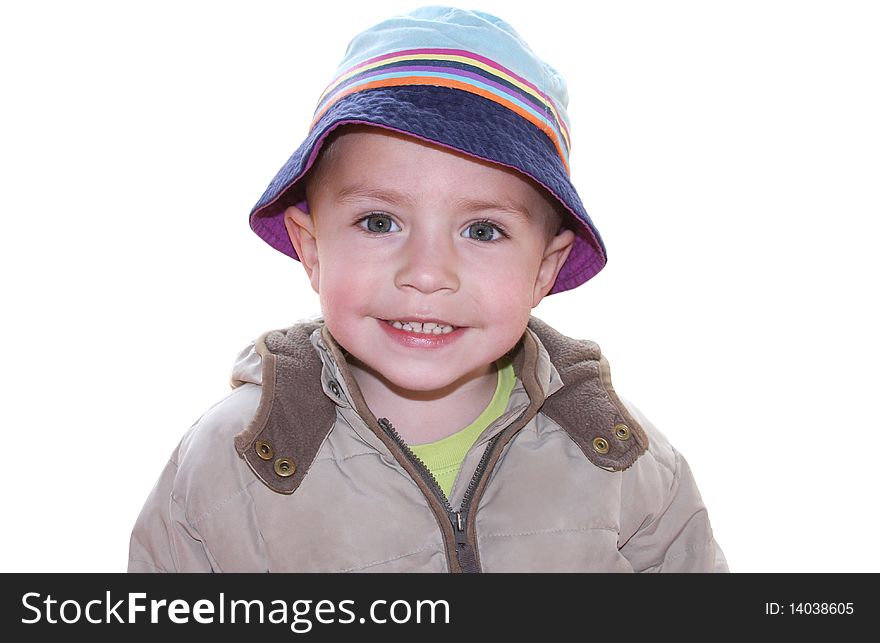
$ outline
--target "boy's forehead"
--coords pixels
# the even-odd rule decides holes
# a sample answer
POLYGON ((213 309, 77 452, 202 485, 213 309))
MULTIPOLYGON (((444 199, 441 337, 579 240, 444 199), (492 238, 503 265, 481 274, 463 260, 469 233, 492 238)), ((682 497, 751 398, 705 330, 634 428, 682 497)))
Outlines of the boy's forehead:
POLYGON ((454 199, 459 208, 475 210, 497 208, 526 214, 537 207, 552 206, 541 188, 515 170, 468 155, 453 149, 383 128, 365 126, 344 128, 325 147, 319 160, 322 182, 337 202, 373 199, 403 206, 412 206, 428 190, 440 192, 454 199))
POLYGON ((448 162, 459 161, 464 163, 478 165, 493 169, 502 167, 482 160, 452 148, 393 130, 375 126, 344 126, 334 134, 325 151, 320 152, 322 157, 326 155, 332 159, 361 160, 367 157, 373 167, 379 161, 386 163, 398 162, 405 164, 418 159, 440 159, 448 162))

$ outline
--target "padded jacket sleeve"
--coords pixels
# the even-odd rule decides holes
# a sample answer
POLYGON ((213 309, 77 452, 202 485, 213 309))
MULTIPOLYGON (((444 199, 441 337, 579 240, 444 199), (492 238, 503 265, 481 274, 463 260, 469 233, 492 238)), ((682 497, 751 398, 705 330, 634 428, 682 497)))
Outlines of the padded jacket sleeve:
POLYGON ((660 502, 647 516, 644 523, 621 548, 620 552, 629 560, 636 572, 729 572, 725 556, 715 540, 707 513, 689 466, 681 454, 669 447, 675 463, 663 478, 670 480, 667 487, 659 496, 660 502))
POLYGON ((622 530, 619 550, 637 572, 729 572, 725 556, 715 540, 707 511, 690 468, 686 460, 644 414, 630 402, 621 398, 625 405, 649 436, 649 449, 630 469, 623 472, 622 501, 630 510, 622 530))
POLYGON ((212 565, 197 530, 188 522, 183 508, 174 495, 174 485, 178 470, 176 450, 148 497, 132 531, 129 551, 128 572, 212 572, 212 565))

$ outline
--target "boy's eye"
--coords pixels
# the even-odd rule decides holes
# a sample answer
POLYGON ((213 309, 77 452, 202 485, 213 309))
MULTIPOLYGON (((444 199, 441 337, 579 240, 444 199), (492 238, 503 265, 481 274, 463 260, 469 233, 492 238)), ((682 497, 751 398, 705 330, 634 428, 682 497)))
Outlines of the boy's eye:
POLYGON ((392 218, 386 214, 378 213, 371 213, 358 222, 361 227, 373 233, 385 233, 391 231, 399 231, 399 227, 397 227, 392 218))
POLYGON ((495 241, 505 236, 504 232, 496 225, 486 221, 481 221, 469 225, 461 235, 465 237, 481 241, 495 241))

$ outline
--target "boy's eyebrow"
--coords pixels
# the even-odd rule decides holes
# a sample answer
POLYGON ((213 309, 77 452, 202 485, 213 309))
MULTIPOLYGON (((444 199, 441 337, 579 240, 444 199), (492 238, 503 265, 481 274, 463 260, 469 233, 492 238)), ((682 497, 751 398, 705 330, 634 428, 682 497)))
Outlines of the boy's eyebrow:
POLYGON ((527 222, 531 219, 531 214, 527 207, 519 203, 512 201, 492 201, 476 199, 459 199, 455 204, 458 209, 470 212, 477 212, 487 210, 503 211, 518 217, 527 222))
POLYGON ((393 205, 402 206, 413 206, 413 199, 408 195, 402 192, 388 188, 375 188, 358 184, 353 184, 342 188, 337 193, 336 198, 338 202, 342 202, 353 201, 359 199, 372 199, 389 203, 393 205))
MULTIPOLYGON (((403 192, 389 188, 375 188, 358 184, 354 184, 341 188, 337 194, 337 201, 344 202, 365 198, 379 200, 393 205, 411 207, 415 204, 411 196, 403 192)), ((476 212, 488 210, 505 211, 528 222, 531 218, 529 210, 523 205, 513 201, 492 201, 480 199, 472 199, 462 198, 455 201, 455 209, 470 212, 476 212)))

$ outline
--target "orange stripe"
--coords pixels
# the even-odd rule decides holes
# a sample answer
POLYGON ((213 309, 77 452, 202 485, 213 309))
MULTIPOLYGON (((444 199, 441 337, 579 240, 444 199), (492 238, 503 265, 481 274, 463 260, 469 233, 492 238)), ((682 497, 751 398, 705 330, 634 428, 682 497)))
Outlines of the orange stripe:
POLYGON ((310 130, 330 107, 345 96, 369 89, 394 86, 421 85, 442 86, 458 89, 482 96, 511 110, 535 125, 550 138, 557 150, 558 155, 568 174, 570 171, 560 144, 551 128, 539 120, 534 119, 530 114, 513 103, 481 88, 458 81, 433 77, 408 77, 385 79, 352 87, 341 92, 317 114, 310 126, 310 130))

